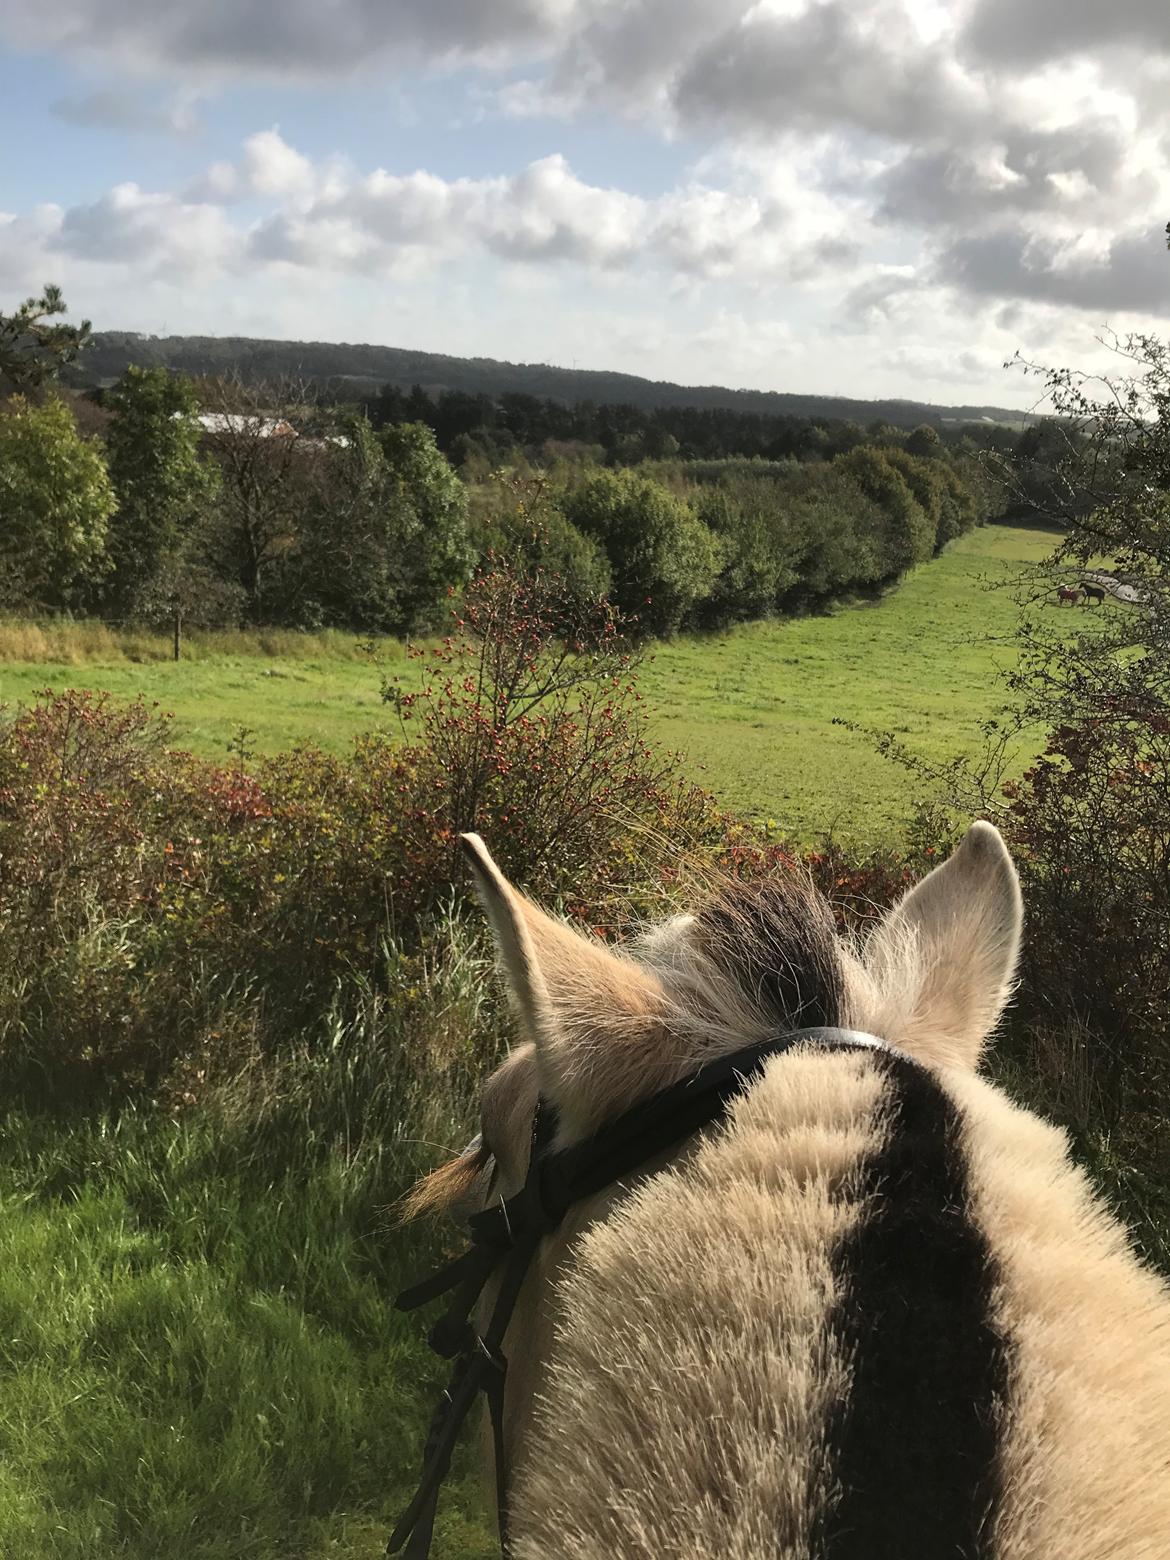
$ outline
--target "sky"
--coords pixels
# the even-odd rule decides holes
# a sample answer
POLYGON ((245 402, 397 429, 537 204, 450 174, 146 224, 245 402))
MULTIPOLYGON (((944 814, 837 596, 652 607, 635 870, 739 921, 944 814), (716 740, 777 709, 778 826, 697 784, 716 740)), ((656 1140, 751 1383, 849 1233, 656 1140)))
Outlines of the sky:
POLYGON ((1162 331, 1170 314, 1170 0, 443 0, 0 0, 0 310, 54 280, 95 328, 371 342, 465 355, 632 372, 654 378, 802 392, 1033 405, 1038 383, 1004 363, 1013 357, 1090 369, 1105 363, 1108 332, 1162 331))

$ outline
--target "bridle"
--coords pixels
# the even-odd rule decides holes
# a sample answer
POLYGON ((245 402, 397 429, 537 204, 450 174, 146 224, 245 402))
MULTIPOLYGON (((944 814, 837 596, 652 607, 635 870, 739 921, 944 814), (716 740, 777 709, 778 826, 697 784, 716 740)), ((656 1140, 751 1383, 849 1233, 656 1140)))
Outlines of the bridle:
POLYGON ((387 1553, 408 1560, 426 1560, 430 1550, 438 1500, 464 1420, 481 1391, 487 1399, 493 1439, 501 1554, 508 1556, 508 1486, 503 1433, 504 1390, 507 1362, 500 1349, 529 1265, 542 1239, 556 1230, 571 1207, 615 1183, 702 1128, 722 1119, 733 1099, 744 1091, 771 1057, 804 1045, 836 1050, 889 1049, 884 1041, 860 1031, 816 1026, 789 1032, 706 1064, 690 1076, 654 1094, 581 1141, 554 1152, 555 1108, 541 1098, 534 1113, 529 1170, 521 1191, 468 1220, 470 1246, 462 1256, 396 1297, 397 1309, 409 1312, 454 1290, 450 1305, 428 1335, 431 1350, 454 1363, 451 1378, 437 1405, 426 1439, 420 1485, 389 1540, 387 1553), (503 1272, 488 1326, 480 1336, 469 1317, 483 1287, 498 1269, 503 1272))

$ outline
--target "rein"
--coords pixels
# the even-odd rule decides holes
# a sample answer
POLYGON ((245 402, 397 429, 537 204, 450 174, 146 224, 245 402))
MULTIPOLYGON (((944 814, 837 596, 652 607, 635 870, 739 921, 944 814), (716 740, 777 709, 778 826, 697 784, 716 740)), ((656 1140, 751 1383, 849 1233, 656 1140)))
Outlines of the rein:
POLYGON ((389 1540, 388 1554, 423 1560, 429 1555, 438 1500, 464 1420, 481 1392, 487 1398, 493 1440, 501 1553, 508 1555, 507 1481, 503 1431, 504 1390, 507 1362, 500 1349, 528 1268, 542 1239, 556 1230, 571 1207, 611 1185, 706 1126, 723 1119, 731 1102, 755 1079, 768 1059, 804 1044, 839 1050, 885 1048, 876 1037, 848 1029, 816 1027, 790 1032, 713 1061, 628 1110, 588 1138, 557 1151, 550 1149, 557 1125, 554 1108, 540 1099, 534 1117, 529 1169, 521 1191, 468 1220, 470 1246, 463 1255, 396 1297, 397 1310, 410 1312, 454 1290, 447 1310, 430 1331, 428 1343, 438 1356, 454 1362, 451 1378, 435 1410, 425 1443, 420 1485, 389 1540), (489 1322, 481 1337, 469 1316, 484 1286, 499 1268, 503 1274, 489 1322))

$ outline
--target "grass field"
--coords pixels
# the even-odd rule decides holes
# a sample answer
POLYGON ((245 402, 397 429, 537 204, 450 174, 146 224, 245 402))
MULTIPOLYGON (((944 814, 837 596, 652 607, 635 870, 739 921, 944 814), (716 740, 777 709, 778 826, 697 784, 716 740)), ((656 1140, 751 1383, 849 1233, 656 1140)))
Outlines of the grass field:
POLYGON ((838 718, 893 734, 932 761, 952 758, 978 744, 981 724, 1004 703, 999 673, 1014 662, 1019 610, 1010 589, 989 589, 1050 554, 1054 537, 1043 531, 994 525, 969 534, 877 602, 838 606, 827 616, 744 626, 714 638, 683 640, 659 650, 643 681, 661 737, 689 755, 695 775, 738 810, 776 820, 782 832, 804 836, 830 829, 845 837, 871 838, 905 818, 908 780, 902 770, 879 755, 867 737, 832 724, 838 718))
MULTIPOLYGON (((743 626, 716 636, 688 637, 655 648, 642 673, 657 735, 687 756, 689 770, 726 802, 750 815, 775 819, 780 829, 806 837, 832 827, 843 835, 867 838, 888 831, 906 812, 906 775, 877 754, 869 740, 832 724, 837 717, 894 733, 930 758, 952 757, 977 742, 980 723, 1003 702, 996 674, 1013 660, 1017 609, 1009 591, 985 589, 1049 554, 1054 538, 1042 531, 995 525, 973 532, 877 602, 840 605, 824 616, 743 626)), ((302 640, 288 634, 214 636, 191 642, 189 659, 173 664, 166 639, 73 630, 37 642, 19 636, 0 629, 0 700, 19 704, 44 686, 97 686, 120 696, 144 695, 174 712, 177 743, 222 759, 238 726, 250 728, 249 746, 266 752, 308 742, 343 751, 357 734, 387 721, 378 671, 355 639, 335 634, 302 640)), ((386 641, 377 655, 391 670, 403 664, 401 646, 386 641)))

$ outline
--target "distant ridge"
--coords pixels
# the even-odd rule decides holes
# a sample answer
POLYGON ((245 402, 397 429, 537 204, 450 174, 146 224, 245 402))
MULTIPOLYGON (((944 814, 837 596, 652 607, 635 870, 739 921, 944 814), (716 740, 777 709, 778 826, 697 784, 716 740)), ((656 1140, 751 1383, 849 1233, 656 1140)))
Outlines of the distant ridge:
POLYGON ((904 428, 923 423, 991 421, 1018 426, 1036 420, 1027 412, 986 405, 941 406, 904 399, 870 399, 683 385, 616 372, 559 368, 542 364, 517 364, 485 358, 465 358, 377 345, 266 340, 246 337, 155 336, 110 331, 94 333, 90 346, 72 372, 72 382, 80 386, 107 385, 119 377, 128 365, 160 366, 195 375, 238 371, 247 378, 268 379, 291 374, 334 386, 357 399, 372 395, 386 382, 408 389, 416 383, 435 396, 444 389, 493 395, 517 392, 564 402, 625 403, 644 409, 684 406, 780 416, 852 420, 864 425, 879 419, 904 428))

